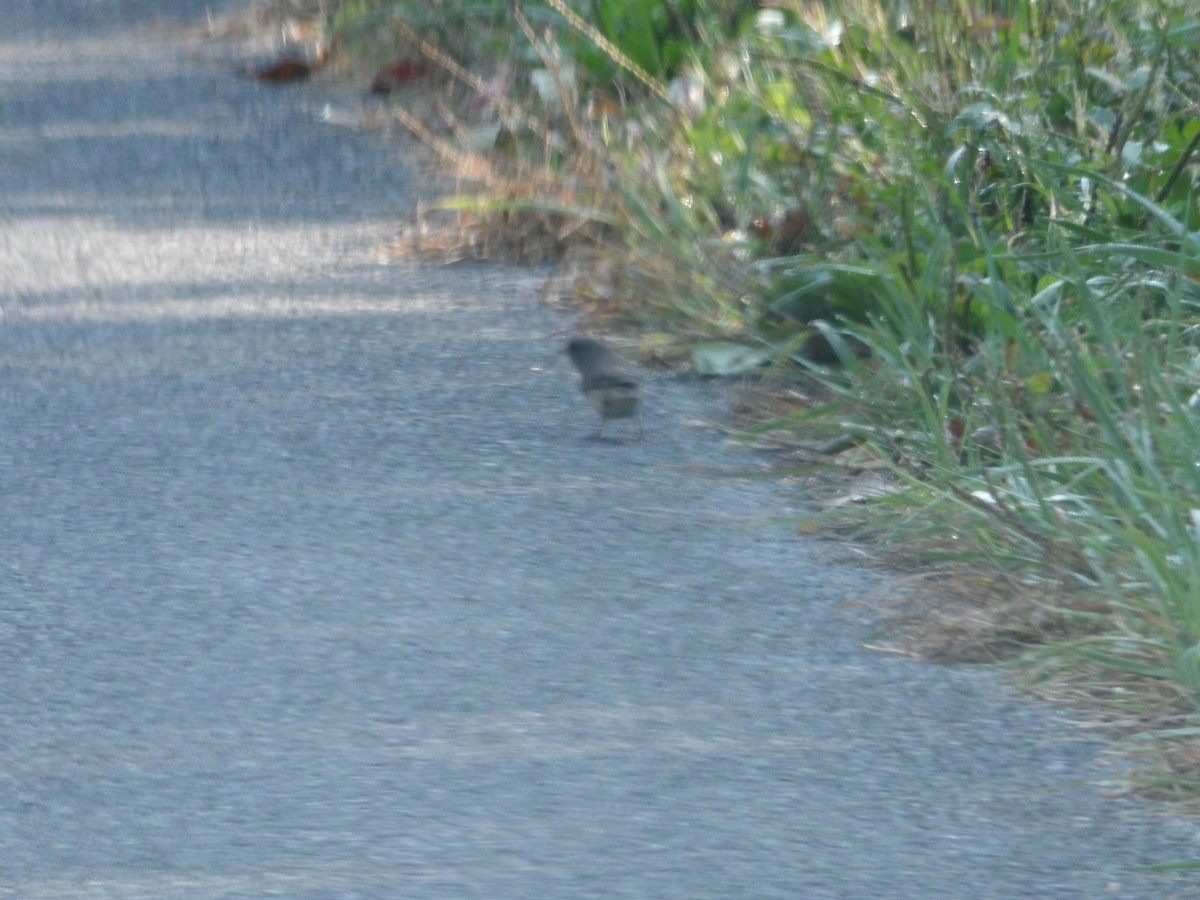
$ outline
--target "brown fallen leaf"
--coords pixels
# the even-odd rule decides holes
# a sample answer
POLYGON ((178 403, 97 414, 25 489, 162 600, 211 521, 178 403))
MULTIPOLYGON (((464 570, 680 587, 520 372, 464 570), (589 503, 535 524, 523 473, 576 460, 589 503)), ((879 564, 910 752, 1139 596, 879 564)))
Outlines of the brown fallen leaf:
POLYGON ((430 67, 418 61, 405 59, 383 69, 378 72, 372 82, 370 90, 372 94, 386 94, 408 82, 427 77, 431 74, 430 67))
POLYGON ((594 119, 619 116, 623 111, 621 103, 615 99, 603 96, 593 96, 588 99, 586 107, 586 115, 590 118, 594 119))
POLYGON ((278 60, 258 68, 248 67, 245 73, 264 83, 280 84, 302 80, 308 78, 315 67, 313 63, 293 55, 288 55, 278 60))
POLYGON ((806 243, 812 240, 814 233, 814 223, 807 209, 802 206, 794 206, 787 209, 775 224, 773 236, 769 231, 762 237, 772 237, 774 251, 782 255, 799 253, 806 243))

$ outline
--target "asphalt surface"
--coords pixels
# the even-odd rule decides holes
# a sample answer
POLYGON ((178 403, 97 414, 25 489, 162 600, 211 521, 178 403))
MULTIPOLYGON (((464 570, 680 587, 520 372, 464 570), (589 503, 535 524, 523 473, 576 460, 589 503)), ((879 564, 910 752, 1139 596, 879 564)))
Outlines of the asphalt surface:
POLYGON ((660 378, 647 401, 645 442, 601 444, 561 347, 571 319, 537 302, 538 274, 514 268, 387 263, 379 248, 425 191, 394 145, 322 121, 325 87, 269 88, 233 74, 244 47, 189 38, 147 23, 197 14, 195 2, 7 1, 0 42, 0 894, 3 898, 1019 898, 1167 897, 1194 885, 1131 873, 1130 866, 1200 857, 1196 828, 1082 785, 1102 748, 1052 710, 1015 698, 993 673, 929 667, 862 649, 863 625, 837 612, 875 577, 785 529, 753 524, 787 505, 767 481, 712 475, 763 463, 688 421, 720 407, 701 386, 660 378))

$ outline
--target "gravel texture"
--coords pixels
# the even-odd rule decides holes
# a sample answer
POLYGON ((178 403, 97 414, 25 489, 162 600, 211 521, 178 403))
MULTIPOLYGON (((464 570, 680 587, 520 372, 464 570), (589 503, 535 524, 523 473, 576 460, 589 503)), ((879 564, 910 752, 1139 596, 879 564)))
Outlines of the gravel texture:
POLYGON ((661 378, 650 384, 644 443, 600 443, 562 346, 572 321, 537 301, 538 273, 513 268, 388 262, 379 249, 429 186, 415 177, 394 144, 322 121, 325 104, 352 102, 317 84, 274 89, 235 75, 245 48, 162 26, 198 12, 188 0, 7 0, 0 47, 0 889, 12 898, 1153 898, 1185 894, 1192 881, 1151 878, 1128 867, 1200 856, 1196 828, 1082 785, 1104 747, 1064 722, 1061 713, 1015 698, 993 673, 929 667, 862 649, 863 624, 837 612, 874 577, 788 529, 757 524, 787 507, 767 481, 714 475, 764 463, 688 422, 720 407, 700 386, 661 378))

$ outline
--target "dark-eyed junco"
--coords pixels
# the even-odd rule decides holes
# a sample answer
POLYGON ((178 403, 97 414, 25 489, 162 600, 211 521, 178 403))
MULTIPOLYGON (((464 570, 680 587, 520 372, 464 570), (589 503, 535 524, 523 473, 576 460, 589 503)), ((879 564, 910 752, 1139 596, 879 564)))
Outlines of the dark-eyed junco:
POLYGON ((640 413, 641 409, 640 380, 633 372, 629 364, 600 341, 590 338, 575 338, 568 343, 567 353, 582 377, 582 389, 588 402, 601 416, 601 425, 596 437, 602 437, 605 424, 612 419, 636 418, 638 439, 642 437, 640 413))

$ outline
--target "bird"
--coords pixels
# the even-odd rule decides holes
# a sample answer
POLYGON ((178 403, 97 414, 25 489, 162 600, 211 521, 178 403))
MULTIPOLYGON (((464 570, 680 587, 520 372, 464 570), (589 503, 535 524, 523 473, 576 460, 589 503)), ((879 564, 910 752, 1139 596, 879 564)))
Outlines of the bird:
POLYGON ((595 436, 603 440, 605 426, 609 420, 632 418, 636 419, 638 440, 642 439, 640 380, 626 361, 602 342, 592 338, 581 337, 570 340, 565 351, 581 375, 583 392, 590 405, 601 415, 601 425, 595 436))

